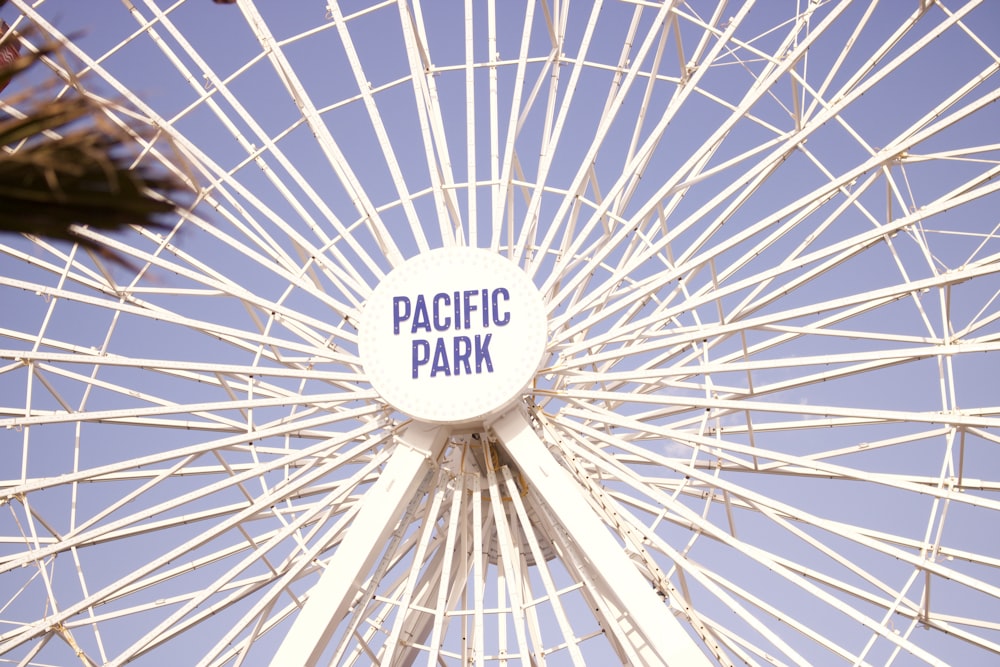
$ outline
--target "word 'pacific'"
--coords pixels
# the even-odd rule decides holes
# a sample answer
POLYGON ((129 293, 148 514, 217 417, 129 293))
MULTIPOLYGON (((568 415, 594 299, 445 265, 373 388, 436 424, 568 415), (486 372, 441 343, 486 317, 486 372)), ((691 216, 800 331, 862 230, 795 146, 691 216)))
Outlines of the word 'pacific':
MULTIPOLYGON (((442 292, 429 296, 421 294, 412 299, 408 296, 393 296, 393 333, 398 336, 406 327, 414 337, 421 333, 444 332, 507 326, 511 318, 507 305, 511 295, 507 288, 500 287, 493 289, 484 289, 442 292)), ((411 346, 412 378, 417 380, 421 367, 429 366, 429 376, 434 377, 440 374, 447 376, 455 375, 493 373, 493 364, 490 352, 492 333, 478 333, 471 335, 439 336, 435 339, 413 338, 411 346)))

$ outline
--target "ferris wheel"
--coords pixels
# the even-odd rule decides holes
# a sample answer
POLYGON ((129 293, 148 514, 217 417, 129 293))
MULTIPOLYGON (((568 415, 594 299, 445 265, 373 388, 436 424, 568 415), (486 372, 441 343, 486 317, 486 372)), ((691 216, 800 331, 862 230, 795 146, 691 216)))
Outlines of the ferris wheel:
MULTIPOLYGON (((159 229, 78 232, 126 260, 29 235, 0 236, 0 661, 25 665, 852 665, 987 664, 1000 657, 1000 5, 974 0, 723 2, 644 0, 210 2, 206 0, 11 0, 0 12, 24 50, 60 43, 35 81, 57 80, 50 93, 92 95, 118 125, 142 124, 135 167, 165 171, 190 183, 192 197, 159 229)), ((19 113, 3 96, 0 113, 19 113)))

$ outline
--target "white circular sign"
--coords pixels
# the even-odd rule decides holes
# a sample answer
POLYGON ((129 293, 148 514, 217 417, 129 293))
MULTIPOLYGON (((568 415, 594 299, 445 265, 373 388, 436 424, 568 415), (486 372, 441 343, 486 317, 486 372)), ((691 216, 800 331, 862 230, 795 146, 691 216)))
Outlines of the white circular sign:
POLYGON ((360 354, 366 374, 379 395, 393 407, 415 419, 436 423, 462 423, 477 420, 503 409, 523 393, 541 364, 547 337, 547 321, 541 296, 534 284, 518 266, 498 254, 475 248, 454 247, 438 249, 416 256, 390 272, 375 289, 364 307, 360 327, 360 354))

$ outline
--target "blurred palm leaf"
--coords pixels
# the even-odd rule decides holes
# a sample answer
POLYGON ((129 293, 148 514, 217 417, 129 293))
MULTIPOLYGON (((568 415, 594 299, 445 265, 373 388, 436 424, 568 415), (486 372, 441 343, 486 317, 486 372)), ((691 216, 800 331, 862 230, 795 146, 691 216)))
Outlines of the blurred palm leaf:
MULTIPOLYGON (((45 89, 33 89, 3 100, 18 111, 16 115, 0 114, 0 231, 24 233, 75 242, 124 264, 123 259, 81 233, 81 226, 113 232, 134 225, 153 228, 166 228, 158 218, 175 210, 174 196, 185 189, 182 182, 170 174, 156 173, 148 167, 134 165, 135 141, 129 131, 112 123, 106 114, 107 105, 83 95, 63 97, 45 96, 45 89)), ((0 91, 39 60, 57 51, 59 45, 51 45, 20 56, 17 36, 4 25, 0 29, 0 71, 0 91)))

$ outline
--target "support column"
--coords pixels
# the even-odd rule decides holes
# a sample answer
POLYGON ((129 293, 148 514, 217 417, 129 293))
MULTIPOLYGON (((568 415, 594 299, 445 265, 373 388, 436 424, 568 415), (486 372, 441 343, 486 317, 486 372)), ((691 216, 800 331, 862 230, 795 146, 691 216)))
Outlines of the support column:
POLYGON ((581 494, 579 485, 551 454, 536 434, 522 408, 516 407, 499 416, 489 424, 516 464, 588 561, 594 578, 601 585, 603 594, 616 602, 616 607, 627 616, 630 633, 624 633, 632 639, 636 653, 655 656, 656 662, 649 663, 685 667, 710 667, 708 658, 610 534, 608 529, 581 494))
POLYGON ((313 667, 326 648, 336 627, 346 615, 350 606, 404 510, 435 459, 441 451, 449 434, 446 427, 414 423, 403 432, 382 474, 366 493, 360 509, 317 584, 313 588, 271 663, 272 667, 313 667))

